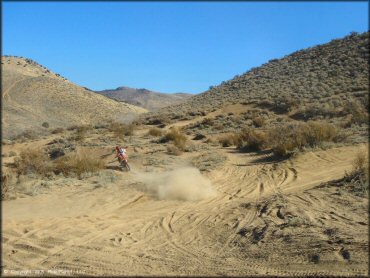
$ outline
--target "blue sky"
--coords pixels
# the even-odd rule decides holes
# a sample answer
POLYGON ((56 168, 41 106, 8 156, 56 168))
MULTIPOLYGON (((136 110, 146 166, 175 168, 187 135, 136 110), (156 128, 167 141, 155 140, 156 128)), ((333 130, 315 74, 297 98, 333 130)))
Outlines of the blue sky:
POLYGON ((353 31, 364 32, 368 30, 368 2, 358 2, 187 2, 12 2, 3 2, 2 54, 22 56, 32 59, 78 84, 96 90, 127 86, 137 88, 145 88, 161 92, 181 92, 200 93, 215 85, 262 64, 273 58, 280 58, 297 50, 328 42, 333 39, 343 37, 353 31))

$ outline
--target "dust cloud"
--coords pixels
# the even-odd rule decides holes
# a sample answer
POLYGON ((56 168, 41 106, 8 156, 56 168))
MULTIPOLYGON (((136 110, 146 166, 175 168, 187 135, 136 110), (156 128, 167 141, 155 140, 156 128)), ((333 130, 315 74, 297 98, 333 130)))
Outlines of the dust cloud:
POLYGON ((216 192, 213 188, 210 180, 201 175, 200 171, 196 168, 190 167, 185 167, 166 172, 156 173, 136 173, 139 181, 143 183, 146 190, 153 194, 161 200, 166 199, 190 201, 196 201, 215 196, 216 192))

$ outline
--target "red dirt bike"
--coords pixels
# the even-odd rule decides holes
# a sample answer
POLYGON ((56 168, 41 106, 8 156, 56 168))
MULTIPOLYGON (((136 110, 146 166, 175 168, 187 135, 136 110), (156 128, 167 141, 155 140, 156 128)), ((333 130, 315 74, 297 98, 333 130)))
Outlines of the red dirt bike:
POLYGON ((122 170, 125 169, 128 171, 130 171, 130 167, 128 163, 127 156, 119 156, 118 159, 119 162, 121 167, 122 167, 122 170))

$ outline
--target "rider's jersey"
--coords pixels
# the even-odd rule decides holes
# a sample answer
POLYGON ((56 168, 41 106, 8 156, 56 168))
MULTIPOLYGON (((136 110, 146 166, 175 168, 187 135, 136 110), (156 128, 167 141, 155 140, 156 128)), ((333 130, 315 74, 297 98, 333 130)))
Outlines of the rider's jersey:
POLYGON ((127 159, 127 156, 126 149, 122 148, 119 148, 119 151, 117 153, 117 157, 122 157, 122 158, 126 157, 127 159))

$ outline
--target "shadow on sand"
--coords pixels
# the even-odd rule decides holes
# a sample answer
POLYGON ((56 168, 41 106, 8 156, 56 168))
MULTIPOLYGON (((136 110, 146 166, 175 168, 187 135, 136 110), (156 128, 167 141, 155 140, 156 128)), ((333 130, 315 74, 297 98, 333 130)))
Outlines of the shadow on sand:
POLYGON ((106 166, 106 169, 114 170, 118 171, 122 171, 122 167, 120 166, 115 165, 113 166, 106 166))
POLYGON ((250 161, 249 163, 243 164, 234 164, 237 166, 250 166, 258 164, 271 164, 281 162, 287 159, 289 157, 283 157, 277 156, 271 151, 273 150, 253 151, 245 152, 241 152, 237 149, 233 148, 234 149, 228 149, 227 151, 228 153, 237 154, 237 153, 242 154, 242 153, 247 154, 255 158, 250 161))

